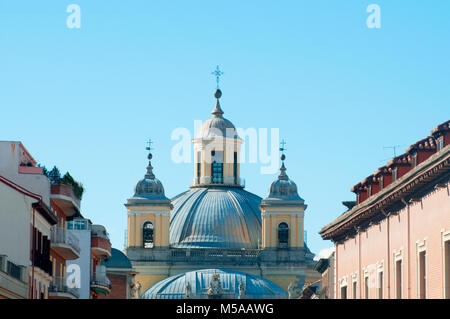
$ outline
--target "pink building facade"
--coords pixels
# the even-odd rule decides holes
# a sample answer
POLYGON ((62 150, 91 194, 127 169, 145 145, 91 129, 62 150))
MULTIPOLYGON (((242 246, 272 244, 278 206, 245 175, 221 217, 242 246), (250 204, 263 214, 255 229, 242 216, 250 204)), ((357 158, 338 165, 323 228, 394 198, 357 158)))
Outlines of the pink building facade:
POLYGON ((320 233, 323 239, 331 239, 335 244, 335 268, 336 278, 333 284, 336 292, 336 298, 347 299, 399 298, 404 299, 429 298, 437 299, 443 298, 450 299, 450 131, 450 120, 433 129, 431 136, 412 145, 405 154, 397 157, 351 189, 357 194, 356 205, 323 228, 320 233))

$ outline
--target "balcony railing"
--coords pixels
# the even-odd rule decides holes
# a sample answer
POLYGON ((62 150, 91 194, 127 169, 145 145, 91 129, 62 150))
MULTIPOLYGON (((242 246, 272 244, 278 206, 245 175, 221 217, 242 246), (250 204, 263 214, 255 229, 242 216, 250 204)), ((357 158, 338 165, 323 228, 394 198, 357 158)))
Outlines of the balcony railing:
POLYGON ((65 277, 55 276, 57 277, 53 277, 52 282, 49 287, 49 292, 51 295, 64 294, 70 294, 75 298, 79 298, 80 296, 77 288, 69 288, 65 277))
POLYGON ((0 255, 0 271, 2 271, 6 273, 10 276, 16 279, 21 281, 25 281, 25 267, 23 266, 16 265, 16 264, 8 260, 7 256, 5 255, 0 255))
POLYGON ((68 232, 65 228, 57 226, 52 226, 51 231, 51 243, 53 248, 62 250, 65 248, 59 246, 68 246, 77 253, 75 254, 68 252, 62 252, 63 255, 68 255, 63 257, 71 259, 78 258, 80 253, 80 249, 79 242, 78 238, 73 235, 72 233, 68 232))
POLYGON ((51 197, 56 204, 62 209, 67 216, 71 216, 79 210, 80 206, 81 200, 75 196, 72 186, 63 184, 51 184, 51 197))
POLYGON ((95 272, 91 274, 91 288, 97 292, 99 292, 105 294, 105 295, 109 293, 111 289, 111 283, 109 279, 104 272, 95 272))
POLYGON ((225 186, 234 187, 236 186, 245 188, 245 180, 244 178, 234 177, 225 176, 220 183, 214 182, 213 181, 211 176, 205 176, 201 178, 196 176, 193 180, 192 186, 202 186, 206 185, 221 186, 225 186))

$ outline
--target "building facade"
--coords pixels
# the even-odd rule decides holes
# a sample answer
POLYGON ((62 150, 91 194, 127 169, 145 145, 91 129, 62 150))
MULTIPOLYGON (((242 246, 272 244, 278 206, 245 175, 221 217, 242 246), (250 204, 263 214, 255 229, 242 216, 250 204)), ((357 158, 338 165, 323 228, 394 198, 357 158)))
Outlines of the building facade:
MULTIPOLYGON (((294 297, 295 286, 301 289, 305 282, 313 282, 321 277, 314 269, 313 255, 305 244, 303 224, 306 206, 303 199, 298 195, 296 184, 287 176, 284 160, 278 177, 269 188, 269 195, 264 199, 245 190, 240 173, 240 148, 243 141, 238 135, 233 124, 223 117, 224 113, 219 102, 222 92, 218 89, 215 93, 216 102, 211 118, 202 125, 197 136, 192 140, 195 157, 193 182, 189 190, 169 200, 165 195, 163 185, 155 176, 150 161, 153 155, 149 154, 149 163, 145 177, 137 183, 134 194, 126 203, 128 219, 128 236, 126 254, 137 273, 136 280, 147 298, 167 296, 163 291, 155 291, 161 281, 178 276, 217 273, 215 280, 256 276, 282 288, 284 295, 294 297)), ((208 298, 208 286, 196 293, 196 298, 208 298)), ((233 285, 234 295, 238 294, 239 283, 233 285)), ((179 293, 173 298, 183 298, 187 296, 179 293)))
POLYGON ((80 297, 79 289, 67 282, 67 263, 80 258, 84 253, 89 255, 89 265, 81 275, 88 277, 86 298, 97 296, 92 283, 102 282, 102 267, 96 268, 102 260, 110 255, 110 244, 103 226, 95 225, 92 232, 89 227, 89 245, 81 250, 80 239, 66 228, 75 217, 82 218, 80 211, 81 199, 81 192, 75 192, 75 182, 68 173, 62 178, 57 174, 46 172, 37 163, 21 142, 11 141, 0 141, 0 178, 2 182, 0 186, 0 198, 5 199, 0 202, 0 274, 5 275, 6 281, 0 282, 0 292, 7 290, 5 287, 15 288, 2 295, 13 298, 23 297, 23 283, 27 288, 26 298, 41 299, 75 299, 80 297))
POLYGON ((335 244, 335 266, 336 278, 335 289, 337 298, 450 298, 450 120, 431 130, 431 135, 410 146, 405 153, 397 157, 352 188, 356 195, 356 206, 350 209, 322 229, 320 233, 322 238, 332 240, 335 244))

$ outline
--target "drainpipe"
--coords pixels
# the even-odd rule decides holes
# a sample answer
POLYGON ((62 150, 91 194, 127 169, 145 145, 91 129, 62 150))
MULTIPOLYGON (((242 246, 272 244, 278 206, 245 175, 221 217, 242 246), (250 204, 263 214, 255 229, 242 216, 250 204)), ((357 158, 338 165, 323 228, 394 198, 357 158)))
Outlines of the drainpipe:
POLYGON ((387 298, 390 299, 390 231, 389 214, 384 211, 384 209, 381 210, 381 211, 384 216, 386 217, 387 225, 387 270, 387 298))
POLYGON ((410 263, 411 265, 410 258, 410 209, 409 205, 403 197, 401 200, 404 205, 405 203, 407 210, 407 254, 408 258, 407 271, 407 285, 408 283, 407 291, 408 293, 407 294, 409 300, 410 298, 410 291, 411 287, 410 282, 410 263))
POLYGON ((32 237, 33 235, 32 244, 32 280, 31 295, 31 299, 33 299, 34 291, 34 274, 35 256, 35 248, 34 250, 35 244, 35 222, 35 209, 33 207, 33 216, 32 237))

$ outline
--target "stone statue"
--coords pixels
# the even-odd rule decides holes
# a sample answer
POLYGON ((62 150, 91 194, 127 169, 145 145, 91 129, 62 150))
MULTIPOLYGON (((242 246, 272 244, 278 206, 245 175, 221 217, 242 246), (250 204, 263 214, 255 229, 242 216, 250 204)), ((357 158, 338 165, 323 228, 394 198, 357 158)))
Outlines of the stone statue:
POLYGON ((220 297, 222 293, 222 288, 219 274, 215 273, 212 276, 208 289, 207 294, 209 297, 210 298, 220 298, 220 297))
POLYGON ((190 299, 192 294, 192 291, 191 286, 189 282, 188 281, 185 285, 185 297, 186 299, 190 299))
POLYGON ((288 297, 289 299, 293 299, 294 297, 294 286, 292 282, 291 281, 288 287, 288 297))
POLYGON ((243 299, 245 296, 245 288, 242 281, 240 281, 239 286, 239 294, 238 298, 241 299, 243 299))
POLYGON ((140 282, 137 282, 136 286, 137 292, 137 297, 140 298, 141 296, 141 286, 140 282))

